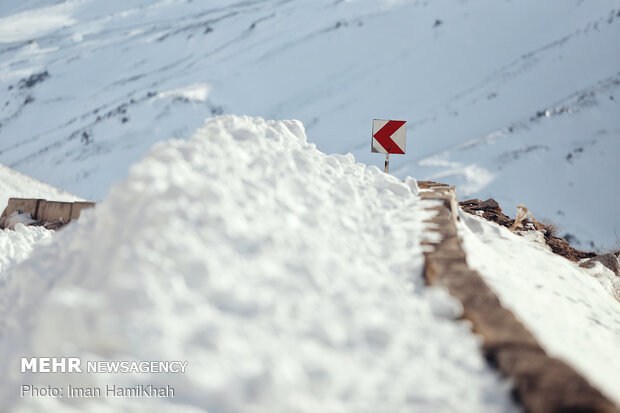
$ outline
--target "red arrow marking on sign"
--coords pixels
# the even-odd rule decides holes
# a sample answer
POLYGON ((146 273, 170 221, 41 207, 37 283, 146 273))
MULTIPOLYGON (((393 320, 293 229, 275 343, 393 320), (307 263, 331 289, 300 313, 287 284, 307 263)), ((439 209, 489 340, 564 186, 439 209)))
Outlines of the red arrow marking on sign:
POLYGON ((373 136, 379 143, 382 147, 386 149, 388 153, 403 154, 405 153, 402 150, 390 137, 402 126, 407 122, 404 121, 389 121, 388 123, 373 135, 373 136))

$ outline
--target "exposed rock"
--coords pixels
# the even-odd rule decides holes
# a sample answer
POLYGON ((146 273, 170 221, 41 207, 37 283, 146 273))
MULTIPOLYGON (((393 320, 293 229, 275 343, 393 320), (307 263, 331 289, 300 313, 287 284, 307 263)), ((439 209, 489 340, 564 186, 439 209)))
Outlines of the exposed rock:
POLYGON ((18 84, 19 88, 21 89, 32 88, 32 87, 48 78, 50 76, 48 72, 46 71, 42 72, 33 74, 27 78, 21 79, 18 84))
POLYGON ((464 211, 474 215, 482 216, 484 218, 488 220, 499 224, 509 229, 513 225, 514 221, 503 213, 497 201, 493 199, 487 199, 485 202, 478 199, 471 199, 458 203, 464 211), (482 211, 482 215, 475 212, 476 211, 482 211))
POLYGON ((551 248, 553 252, 566 258, 572 261, 577 262, 585 258, 590 258, 598 256, 593 252, 587 252, 575 249, 576 248, 571 247, 567 240, 563 238, 552 236, 550 236, 546 238, 547 240, 547 244, 551 248))

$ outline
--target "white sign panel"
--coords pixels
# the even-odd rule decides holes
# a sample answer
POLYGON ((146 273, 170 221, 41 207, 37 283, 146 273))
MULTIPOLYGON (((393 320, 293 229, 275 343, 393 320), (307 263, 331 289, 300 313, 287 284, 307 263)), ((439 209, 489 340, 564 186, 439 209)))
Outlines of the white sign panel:
POLYGON ((385 120, 373 119, 373 126, 371 148, 371 152, 382 153, 404 154, 406 150, 406 121, 390 120, 385 120))

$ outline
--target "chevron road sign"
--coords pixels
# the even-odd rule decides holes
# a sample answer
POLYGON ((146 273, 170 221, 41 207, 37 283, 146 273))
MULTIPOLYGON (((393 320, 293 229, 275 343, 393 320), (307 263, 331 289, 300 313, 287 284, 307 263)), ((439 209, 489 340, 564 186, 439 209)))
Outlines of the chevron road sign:
POLYGON ((389 154, 405 154, 406 148, 406 121, 390 120, 385 120, 373 119, 373 125, 371 147, 371 152, 386 154, 385 169, 386 174, 389 170, 389 154))

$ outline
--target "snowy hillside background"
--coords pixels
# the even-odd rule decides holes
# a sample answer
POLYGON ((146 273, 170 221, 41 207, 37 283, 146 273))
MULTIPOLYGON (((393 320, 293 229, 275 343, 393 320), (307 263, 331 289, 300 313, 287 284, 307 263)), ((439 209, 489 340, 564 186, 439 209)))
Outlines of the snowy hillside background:
POLYGON ((357 161, 381 165, 381 155, 370 154, 371 118, 408 119, 408 155, 392 158, 393 172, 400 177, 428 178, 458 185, 459 197, 495 197, 510 215, 518 204, 525 204, 538 218, 554 220, 581 248, 615 246, 620 236, 619 203, 620 101, 620 3, 616 1, 456 1, 446 2, 379 0, 338 1, 297 0, 293 1, 79 0, 70 1, 4 0, 0 3, 0 163, 88 199, 102 200, 112 183, 126 176, 128 166, 144 155, 154 142, 171 138, 188 138, 209 116, 227 113, 301 119, 318 149, 328 153, 353 153, 357 161))

